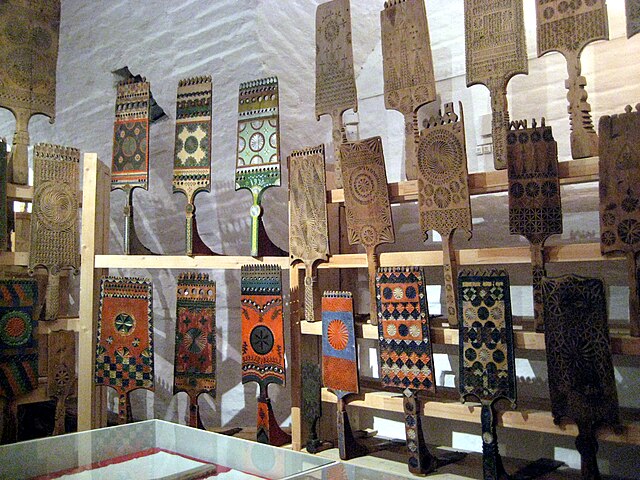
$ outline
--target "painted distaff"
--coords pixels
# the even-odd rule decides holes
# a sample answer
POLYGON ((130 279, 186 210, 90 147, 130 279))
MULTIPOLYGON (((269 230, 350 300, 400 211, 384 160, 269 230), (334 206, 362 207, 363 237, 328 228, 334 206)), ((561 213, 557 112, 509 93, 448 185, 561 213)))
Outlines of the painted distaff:
POLYGON ((292 152, 288 159, 289 173, 289 247, 291 264, 301 260, 305 266, 304 294, 305 320, 311 322, 315 321, 316 317, 320 317, 320 307, 317 276, 314 266, 319 262, 328 260, 329 246, 327 217, 324 145, 318 146, 292 152))
POLYGON ((188 394, 190 402, 189 413, 189 426, 196 428, 204 428, 200 418, 198 403, 199 394, 208 393, 214 398, 216 391, 216 324, 215 320, 216 306, 216 283, 209 280, 208 274, 183 273, 179 275, 176 291, 176 326, 173 395, 183 391, 188 394))
POLYGON ((278 81, 275 77, 240 83, 238 113, 237 156, 235 178, 235 190, 247 189, 252 193, 253 204, 250 209, 251 225, 251 256, 270 254, 282 255, 284 253, 269 241, 262 224, 262 197, 267 188, 281 185, 281 170, 279 150, 279 104, 278 81), (264 237, 261 245, 259 240, 261 233, 264 237))
POLYGON ((528 73, 528 65, 522 0, 465 0, 465 31, 467 87, 482 83, 488 88, 491 96, 492 120, 492 133, 494 166, 497 170, 507 168, 507 147, 506 138, 509 125, 509 115, 507 97, 507 84, 514 75, 528 73))
POLYGON ((149 279, 130 277, 102 277, 100 287, 100 304, 97 328, 97 339, 95 373, 95 384, 114 388, 119 396, 118 420, 120 424, 130 423, 132 419, 129 392, 141 388, 154 391, 154 368, 152 286, 149 279))
POLYGON ((279 446, 290 443, 291 437, 280 429, 274 415, 268 393, 268 386, 272 383, 285 386, 285 356, 281 267, 274 265, 259 265, 246 265, 241 268, 242 348, 242 383, 256 382, 259 386, 257 425, 257 438, 259 442, 279 446))

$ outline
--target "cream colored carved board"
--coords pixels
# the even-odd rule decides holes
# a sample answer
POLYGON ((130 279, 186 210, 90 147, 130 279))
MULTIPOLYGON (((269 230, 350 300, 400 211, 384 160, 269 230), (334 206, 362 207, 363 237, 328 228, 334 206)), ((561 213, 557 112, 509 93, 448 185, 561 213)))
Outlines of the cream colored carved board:
POLYGON ((47 391, 49 396, 56 399, 56 409, 53 435, 58 435, 66 433, 65 425, 66 409, 66 400, 75 392, 76 384, 76 333, 72 331, 65 331, 61 330, 52 332, 48 335, 48 368, 47 391))
POLYGON ((195 197, 200 192, 211 192, 211 133, 212 111, 212 82, 210 76, 200 76, 180 80, 177 91, 175 147, 173 182, 173 193, 183 193, 187 199, 185 233, 186 255, 214 255, 202 240, 198 232, 196 218, 195 197))
POLYGON ((79 271, 80 264, 79 239, 79 172, 80 150, 73 148, 47 144, 37 144, 34 149, 34 191, 30 241, 29 269, 32 273, 37 267, 45 267, 48 272, 48 283, 46 297, 45 320, 54 320, 58 317, 60 301, 60 272, 65 269, 72 269, 76 275, 79 271))
POLYGON ((8 172, 9 181, 19 184, 28 184, 28 147, 30 142, 28 128, 29 121, 32 115, 42 114, 54 121, 55 117, 56 83, 56 72, 60 15, 60 0, 7 0, 0 3, 0 92, 0 106, 9 109, 16 118, 16 127, 8 172))
POLYGON ((640 32, 640 0, 626 0, 626 16, 627 34, 627 38, 630 38, 634 35, 640 32))
POLYGON ((395 237, 389 198, 382 142, 381 137, 373 137, 368 139, 342 144, 340 148, 343 165, 345 208, 349 244, 362 244, 366 249, 369 279, 371 324, 377 325, 376 294, 376 274, 379 263, 376 253, 377 246, 384 243, 395 243, 395 237))
POLYGON ((581 63, 580 56, 583 49, 590 43, 597 40, 608 40, 609 36, 606 4, 605 0, 594 0, 577 2, 570 2, 562 0, 536 0, 537 34, 537 52, 539 57, 549 52, 556 51, 562 54, 567 61, 568 77, 564 84, 567 89, 568 109, 571 127, 571 154, 574 159, 596 156, 598 152, 598 138, 593 126, 590 112, 591 108, 587 100, 586 79, 581 73, 581 63))
POLYGON ((599 124, 599 154, 601 251, 604 255, 624 253, 627 257, 628 267, 630 328, 632 336, 640 337, 640 295, 638 273, 639 267, 638 256, 640 246, 640 103, 634 112, 629 105, 622 114, 601 117, 599 124))
POLYGON ((332 0, 318 6, 316 12, 316 115, 319 120, 322 115, 330 115, 332 120, 332 136, 335 155, 336 178, 337 188, 342 188, 342 180, 339 145, 347 140, 343 118, 344 112, 350 109, 357 111, 358 106, 353 61, 350 6, 350 0, 332 0))
POLYGON ((488 88, 491 96, 492 118, 492 132, 494 167, 498 169, 505 169, 507 164, 507 151, 506 138, 509 126, 509 118, 507 96, 507 85, 511 78, 518 74, 528 74, 528 70, 522 0, 465 0, 465 31, 467 86, 482 84, 488 88))
POLYGON ((321 317, 321 309, 317 279, 317 274, 314 268, 317 262, 328 260, 329 248, 326 197, 325 160, 324 145, 291 152, 288 159, 289 173, 289 208, 289 247, 291 264, 300 261, 305 264, 304 296, 305 320, 312 322, 321 317))
POLYGON ((115 109, 114 138, 111 174, 111 190, 122 189, 127 195, 127 202, 124 208, 124 254, 153 254, 139 239, 135 230, 133 202, 133 193, 136 188, 148 189, 149 161, 150 85, 145 79, 141 81, 127 80, 118 83, 115 109))
POLYGON ((509 222, 510 234, 521 235, 530 242, 531 253, 534 319, 535 330, 541 331, 544 326, 544 299, 542 293, 542 280, 546 275, 544 252, 544 245, 549 236, 563 233, 561 198, 558 171, 557 144, 553 137, 551 127, 545 125, 544 117, 539 127, 534 119, 529 129, 526 121, 512 122, 508 137, 509 222))
POLYGON ((416 152, 419 134, 418 117, 418 108, 437 99, 427 18, 424 0, 390 0, 385 3, 385 8, 380 12, 381 26, 385 108, 395 110, 403 114, 405 122, 405 170, 407 179, 414 181, 417 177, 416 152))
POLYGON ((454 232, 458 229, 464 229, 470 238, 472 234, 472 221, 469 192, 463 108, 459 102, 460 117, 455 113, 452 102, 444 105, 444 115, 441 110, 438 115, 427 120, 420 135, 417 158, 418 164, 418 200, 420 216, 420 226, 426 240, 431 229, 436 231, 442 236, 444 274, 448 322, 452 325, 458 325, 457 308, 457 262, 452 242, 454 232))

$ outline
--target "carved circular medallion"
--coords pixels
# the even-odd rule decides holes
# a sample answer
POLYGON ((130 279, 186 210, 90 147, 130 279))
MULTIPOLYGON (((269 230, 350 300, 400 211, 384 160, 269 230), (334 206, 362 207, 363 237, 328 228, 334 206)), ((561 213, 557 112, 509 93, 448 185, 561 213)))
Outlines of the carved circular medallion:
POLYGON ((190 328, 186 333, 183 338, 182 342, 187 351, 193 354, 198 354, 202 352, 206 347, 208 343, 207 337, 201 329, 195 328, 190 328))
POLYGON ((334 349, 339 350, 344 350, 348 343, 349 337, 349 333, 347 328, 343 321, 335 319, 330 322, 327 328, 327 338, 329 343, 334 349))
POLYGON ((31 336, 32 330, 33 329, 30 317, 26 313, 19 311, 10 311, 3 316, 0 320, 0 340, 10 347, 18 347, 27 343, 31 336))
POLYGON ((126 313, 120 313, 115 317, 114 321, 114 325, 117 332, 124 336, 127 336, 131 334, 135 328, 136 322, 133 316, 126 313))
POLYGON ((274 338, 273 334, 269 328, 263 325, 258 325, 251 331, 250 336, 250 342, 251 346, 256 353, 260 355, 264 355, 268 353, 273 349, 274 343, 274 338))
POLYGON ((373 199, 373 192, 378 183, 374 174, 368 170, 364 170, 356 173, 354 176, 351 184, 355 199, 362 204, 369 204, 373 199))
POLYGON ((634 245, 640 241, 640 224, 636 220, 632 219, 626 219, 621 222, 618 227, 618 234, 622 242, 628 245, 634 245))
POLYGON ((73 195, 68 190, 68 186, 59 182, 47 181, 42 183, 37 187, 34 197, 33 207, 39 221, 43 223, 46 228, 53 231, 62 231, 70 229, 74 226, 74 221, 77 215, 77 204, 73 195))
POLYGON ((420 141, 418 148, 418 165, 423 178, 431 183, 442 185, 456 179, 464 157, 464 152, 460 143, 456 135, 449 131, 444 129, 438 129, 423 136, 420 141))

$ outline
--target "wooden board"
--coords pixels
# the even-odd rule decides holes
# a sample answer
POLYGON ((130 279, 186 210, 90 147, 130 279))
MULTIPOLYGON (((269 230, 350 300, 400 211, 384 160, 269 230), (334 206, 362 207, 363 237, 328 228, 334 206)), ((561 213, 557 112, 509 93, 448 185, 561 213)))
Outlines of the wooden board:
POLYGON ((280 186, 281 172, 279 149, 279 98, 278 81, 276 77, 262 79, 241 83, 239 89, 238 120, 237 151, 235 179, 235 190, 247 189, 252 193, 253 203, 250 212, 252 222, 251 241, 251 256, 258 256, 258 232, 259 220, 262 213, 261 201, 264 191, 269 187, 280 186))
POLYGON ((114 135, 111 180, 112 190, 119 189, 127 191, 138 187, 148 190, 149 160, 149 123, 150 83, 145 81, 126 80, 118 83, 115 110, 114 135))
POLYGON ((141 388, 154 391, 154 359, 153 336, 152 283, 148 279, 129 277, 103 277, 100 284, 100 307, 98 319, 94 384, 112 387, 119 395, 119 408, 118 415, 120 424, 132 422, 131 409, 128 394, 132 391, 141 388))
POLYGON ((79 201, 80 151, 74 148, 48 144, 37 144, 34 149, 34 194, 31 221, 29 267, 32 272, 39 267, 47 268, 49 275, 46 297, 46 320, 54 320, 58 317, 60 301, 60 272, 65 269, 72 269, 76 274, 80 267, 79 213, 78 209, 79 201))
POLYGON ((381 244, 395 242, 395 237, 391 212, 381 137, 374 137, 368 139, 346 143, 340 146, 345 188, 345 204, 348 239, 350 244, 362 244, 367 251, 369 274, 370 304, 371 323, 377 322, 377 313, 375 307, 375 275, 378 264, 375 252, 376 247, 381 244))
POLYGON ((358 368, 354 323, 352 294, 348 292, 340 292, 326 291, 322 299, 322 323, 323 327, 322 344, 322 381, 324 386, 335 391, 339 399, 350 393, 359 393, 358 368))
POLYGON ((512 122, 507 140, 508 146, 509 208, 509 226, 511 234, 524 236, 531 244, 532 279, 534 311, 534 322, 536 330, 542 330, 544 325, 543 308, 543 298, 541 292, 541 280, 546 274, 544 251, 544 243, 550 235, 563 233, 562 210, 558 171, 557 144, 553 137, 551 127, 546 126, 543 119, 541 126, 537 126, 535 119, 531 128, 527 128, 527 121, 512 122))
POLYGON ((276 265, 255 265, 242 266, 241 273, 242 342, 242 383, 256 382, 260 386, 261 396, 269 384, 285 385, 285 354, 281 268, 276 265))
POLYGON ((568 90, 567 97, 569 101, 568 111, 570 116, 571 130, 571 152, 573 158, 583 158, 598 155, 598 139, 593 127, 590 111, 591 107, 587 101, 586 80, 581 74, 580 55, 585 46, 596 40, 608 40, 609 35, 606 4, 606 0, 595 0, 587 2, 567 2, 563 0, 536 0, 537 34, 537 49, 538 57, 552 51, 560 52, 566 58, 569 76, 564 85, 568 90))
POLYGON ((582 457, 582 471, 585 478, 599 478, 596 456, 597 449, 596 429, 605 424, 614 426, 620 424, 615 376, 610 348, 606 300, 603 282, 598 279, 568 275, 563 277, 544 279, 542 286, 545 297, 545 331, 549 387, 553 418, 559 423, 564 417, 575 421, 579 431, 575 444, 582 457))
POLYGON ((0 107, 10 109, 16 118, 16 126, 8 175, 11 182, 18 184, 28 184, 28 153, 29 137, 28 126, 30 117, 39 113, 55 119, 56 89, 56 73, 60 16, 60 0, 43 0, 36 2, 26 2, 22 0, 7 0, 0 7, 0 64, 4 66, 0 72, 0 107))
POLYGON ((625 0, 626 12, 627 38, 630 38, 634 35, 640 32, 640 0, 625 0))
POLYGON ((509 122, 508 104, 506 94, 508 81, 517 74, 527 74, 528 70, 522 0, 465 0, 465 34, 466 56, 467 86, 482 84, 488 88, 491 96, 492 116, 492 133, 494 165, 496 169, 505 169, 507 164, 506 139, 509 122))
POLYGON ((191 427, 197 428, 199 419, 198 396, 202 393, 208 393, 215 398, 216 391, 216 283, 209 280, 208 274, 192 273, 183 273, 179 275, 176 290, 176 324, 173 393, 186 392, 190 399, 190 408, 189 423, 191 427))
POLYGON ((436 100, 436 90, 425 2, 421 0, 394 0, 385 3, 385 8, 380 12, 381 28, 385 107, 402 113, 405 120, 405 170, 407 179, 412 180, 417 178, 416 152, 419 131, 417 113, 420 107, 436 100))
POLYGON ((600 214, 601 250, 604 255, 619 253, 626 253, 628 265, 630 322, 632 335, 640 337, 640 303, 638 283, 638 253, 640 249, 640 187, 638 180, 640 173, 640 160, 638 140, 640 133, 640 103, 634 112, 629 105, 622 114, 601 117, 599 124, 600 176, 600 214))
POLYGON ((418 201, 420 220, 420 226, 426 241, 429 230, 435 230, 442 236, 447 317, 452 325, 457 325, 457 264, 452 244, 453 233, 458 229, 464 229, 470 237, 472 233, 472 223, 467 164, 463 108, 459 102, 460 118, 455 112, 452 103, 447 103, 437 116, 429 118, 420 134, 417 156, 418 174, 418 201))
POLYGON ((11 400, 38 388, 38 348, 36 335, 38 295, 37 283, 35 279, 0 279, 0 396, 11 400))
POLYGON ((9 234, 7 187, 7 145, 4 138, 0 138, 0 251, 4 253, 7 251, 9 234))
POLYGON ((56 399, 56 411, 54 425, 54 435, 66 433, 65 425, 66 409, 66 400, 76 392, 76 332, 60 330, 49 333, 48 338, 48 357, 47 390, 48 395, 56 399))
POLYGON ((304 316, 307 321, 315 321, 320 315, 321 310, 318 298, 317 275, 314 269, 315 262, 328 260, 329 252, 328 226, 327 217, 325 163, 324 144, 316 147, 293 151, 288 159, 289 179, 289 247, 291 263, 302 261, 305 265, 304 302, 304 316))
POLYGON ((394 267, 392 268, 379 268, 376 277, 376 289, 380 361, 380 377, 382 386, 414 390, 424 390, 435 393, 435 384, 432 348, 430 336, 426 289, 421 267, 394 267))

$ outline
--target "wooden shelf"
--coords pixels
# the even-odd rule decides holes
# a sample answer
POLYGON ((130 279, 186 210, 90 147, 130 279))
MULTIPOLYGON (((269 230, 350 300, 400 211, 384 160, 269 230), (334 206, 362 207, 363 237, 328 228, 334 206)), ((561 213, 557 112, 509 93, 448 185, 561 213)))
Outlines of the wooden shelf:
MULTIPOLYGON (((633 337, 626 335, 611 335, 611 349, 613 354, 633 356, 640 356, 640 337, 633 337)), ((514 330, 514 334, 515 348, 529 350, 545 350, 545 344, 544 333, 540 333, 531 331, 514 330)), ((431 340, 434 344, 459 345, 459 330, 456 328, 430 327, 431 340)), ((378 327, 370 324, 356 324, 356 337, 373 340, 378 340, 378 327)), ((301 321, 300 326, 302 335, 322 335, 322 322, 318 321, 314 322, 301 321)))
MULTIPOLYGON (((574 184, 599 181, 599 157, 593 157, 582 159, 559 162, 559 176, 561 184, 574 184)), ((470 194, 475 195, 504 192, 508 190, 508 182, 506 170, 475 173, 469 174, 468 179, 470 194)), ((416 179, 411 181, 395 182, 388 185, 391 203, 401 203, 418 200, 418 187, 416 179)), ((327 199, 328 203, 344 203, 344 189, 336 189, 328 192, 327 199)))
POLYGON ((234 270, 240 269, 243 265, 260 263, 280 265, 284 269, 289 269, 289 257, 267 257, 235 256, 201 256, 191 257, 184 255, 161 255, 155 256, 133 255, 95 255, 95 268, 149 269, 230 269, 234 270))
POLYGON ((28 267, 29 263, 29 252, 2 252, 0 255, 0 266, 15 266, 28 267))
POLYGON ((7 183, 7 198, 10 200, 26 202, 31 202, 33 198, 33 186, 23 185, 19 185, 11 183, 7 183))
MULTIPOLYGON (((498 425, 507 428, 521 429, 531 431, 561 435, 577 436, 578 432, 576 424, 568 423, 561 426, 555 425, 551 413, 547 411, 533 410, 506 410, 498 413, 498 425)), ((423 416, 447 419, 480 424, 480 404, 468 402, 464 404, 453 401, 428 400, 424 402, 423 416)), ((403 413, 403 401, 402 394, 387 392, 370 392, 359 395, 360 399, 349 402, 351 406, 403 413)), ((640 421, 634 421, 624 425, 624 431, 619 434, 608 428, 600 430, 598 436, 599 440, 636 445, 640 445, 640 421)), ((323 387, 322 392, 322 401, 336 404, 336 396, 323 387)))

